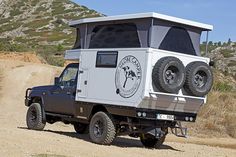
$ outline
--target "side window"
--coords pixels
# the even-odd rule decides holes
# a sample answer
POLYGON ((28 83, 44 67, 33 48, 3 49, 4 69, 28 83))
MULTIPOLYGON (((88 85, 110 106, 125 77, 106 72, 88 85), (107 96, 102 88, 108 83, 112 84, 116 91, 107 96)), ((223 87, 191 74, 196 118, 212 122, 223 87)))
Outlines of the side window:
POLYGON ((66 69, 63 73, 61 77, 60 84, 61 82, 61 86, 68 86, 66 87, 77 85, 75 84, 76 82, 76 78, 78 70, 78 68, 74 67, 70 67, 66 69))
POLYGON ((97 26, 93 29, 90 43, 89 48, 132 48, 141 47, 139 39, 136 25, 132 23, 127 23, 123 24, 117 24, 103 25, 97 26))
POLYGON ((114 68, 116 68, 117 64, 118 52, 116 51, 99 51, 97 52, 96 63, 96 67, 114 68))
POLYGON ((78 27, 77 30, 76 39, 73 49, 81 49, 81 42, 80 38, 81 38, 80 30, 78 27))
POLYGON ((196 53, 195 51, 190 37, 189 34, 185 28, 179 27, 174 26, 173 28, 172 26, 161 43, 159 49, 171 51, 183 53, 185 54, 196 55, 196 53))

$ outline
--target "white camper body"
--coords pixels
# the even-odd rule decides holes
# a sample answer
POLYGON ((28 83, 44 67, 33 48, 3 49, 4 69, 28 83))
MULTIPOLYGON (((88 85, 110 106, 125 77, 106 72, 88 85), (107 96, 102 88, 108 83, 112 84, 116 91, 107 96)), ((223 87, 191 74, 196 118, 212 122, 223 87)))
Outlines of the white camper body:
POLYGON ((70 50, 66 52, 65 59, 72 60, 76 60, 80 63, 76 96, 76 101, 92 103, 106 104, 118 106, 161 110, 181 112, 197 113, 206 100, 206 96, 199 97, 190 95, 182 88, 175 94, 159 91, 153 86, 152 77, 152 72, 155 65, 161 58, 173 56, 181 60, 185 67, 190 63, 197 61, 203 62, 209 64, 210 60, 209 58, 201 57, 199 48, 200 42, 200 36, 202 31, 209 31, 214 28, 210 25, 204 24, 192 21, 164 15, 155 13, 144 13, 140 14, 136 14, 116 16, 85 19, 70 22, 70 25, 80 29, 81 40, 79 49, 70 50), (126 48, 102 48, 102 46, 98 48, 94 47, 90 48, 89 43, 92 39, 93 33, 97 25, 108 25, 124 23, 127 23, 132 22, 136 23, 141 47, 137 48, 128 47, 126 48), (181 53, 173 51, 160 49, 161 43, 165 38, 174 26, 186 28, 193 43, 194 53, 197 54, 185 53, 181 53), (99 55, 102 53, 108 53, 111 52, 115 52, 116 65, 113 67, 97 67, 96 63, 99 55), (128 76, 126 78, 127 71, 121 69, 127 64, 135 74, 140 76, 132 78, 128 76), (125 82, 128 86, 123 86, 125 82))
MULTIPOLYGON (((206 97, 197 97, 186 95, 184 91, 180 90, 178 94, 171 94, 167 93, 157 92, 153 89, 151 76, 152 70, 155 64, 159 59, 163 57, 170 56, 178 57, 184 64, 186 66, 190 63, 196 61, 201 61, 209 64, 210 61, 209 58, 202 57, 182 54, 163 50, 148 48, 128 48, 124 49, 91 49, 71 50, 67 51, 65 58, 70 60, 73 59, 80 61, 79 73, 76 96, 76 101, 80 101, 92 103, 107 104, 112 105, 151 109, 166 110, 172 111, 197 113, 201 105, 206 101, 206 97), (119 80, 121 84, 125 82, 125 72, 120 70, 119 64, 122 63, 122 60, 130 56, 135 57, 139 63, 140 67, 140 80, 133 80, 131 79, 127 80, 127 84, 131 84, 126 89, 121 86, 119 86, 123 91, 123 95, 117 94, 117 78, 124 76, 119 80), (118 68, 108 68, 96 67, 97 52, 111 52, 113 51, 117 51, 117 62, 118 68), (149 101, 152 100, 152 102, 147 103, 144 101, 149 101), (117 74, 119 71, 119 77, 117 74), (135 88, 132 86, 137 86, 135 88)), ((131 62, 126 64, 132 64, 131 62)), ((131 67, 135 69, 135 66, 131 67)))

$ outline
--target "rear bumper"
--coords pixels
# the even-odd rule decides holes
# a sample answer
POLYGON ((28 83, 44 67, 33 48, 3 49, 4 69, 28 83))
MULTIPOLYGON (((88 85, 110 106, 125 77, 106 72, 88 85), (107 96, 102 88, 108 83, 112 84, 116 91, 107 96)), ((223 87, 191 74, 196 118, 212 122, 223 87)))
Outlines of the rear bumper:
POLYGON ((195 122, 196 120, 197 114, 195 113, 179 112, 173 111, 159 110, 149 109, 137 108, 136 113, 136 118, 141 119, 151 120, 156 121, 180 121, 191 122, 195 122), (163 119, 158 119, 158 114, 166 115, 174 117, 174 119, 173 120, 163 119))
POLYGON ((154 93, 150 93, 149 96, 145 97, 138 106, 138 108, 149 109, 160 110, 169 112, 184 113, 192 115, 193 114, 197 114, 202 105, 205 103, 206 99, 205 97, 199 97, 187 96, 183 96, 175 94, 164 93, 158 92, 152 92, 154 93))

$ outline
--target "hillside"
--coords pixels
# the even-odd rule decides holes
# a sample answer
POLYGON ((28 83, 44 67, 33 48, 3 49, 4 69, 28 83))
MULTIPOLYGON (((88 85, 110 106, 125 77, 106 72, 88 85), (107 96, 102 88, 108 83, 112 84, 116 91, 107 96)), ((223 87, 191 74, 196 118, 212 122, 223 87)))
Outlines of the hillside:
POLYGON ((89 17, 95 17, 103 15, 84 6, 79 5, 68 0, 0 0, 0 51, 15 51, 19 52, 31 51, 35 51, 41 55, 47 62, 54 65, 58 65, 62 66, 64 62, 61 56, 62 56, 64 50, 69 48, 73 45, 75 38, 75 31, 68 26, 68 21, 89 17))
POLYGON ((73 33, 73 29, 69 28, 67 23, 71 20, 89 17, 102 16, 95 11, 79 5, 68 0, 6 0, 2 0, 0 3, 0 16, 1 14, 0 23, 0 39, 9 39, 13 42, 22 44, 23 43, 30 46, 37 45, 55 45, 62 44, 70 47, 74 40, 73 33))
MULTIPOLYGON (((220 71, 226 75, 233 76, 236 81, 236 44, 235 42, 231 42, 229 38, 229 41, 227 42, 223 42, 223 44, 220 42, 214 42, 214 44, 211 40, 208 45, 208 54, 204 54, 204 56, 206 56, 210 58, 215 62, 215 66, 214 64, 215 69, 220 71)), ((205 43, 201 44, 201 51, 204 52, 205 52, 205 43)))

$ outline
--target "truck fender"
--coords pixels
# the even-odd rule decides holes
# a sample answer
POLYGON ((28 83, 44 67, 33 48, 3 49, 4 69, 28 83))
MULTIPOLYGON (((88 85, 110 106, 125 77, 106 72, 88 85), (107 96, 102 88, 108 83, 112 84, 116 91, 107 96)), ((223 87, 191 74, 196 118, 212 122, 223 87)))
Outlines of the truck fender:
POLYGON ((30 100, 29 106, 33 103, 39 103, 40 104, 43 115, 43 122, 46 122, 46 114, 44 108, 44 101, 43 97, 34 95, 32 95, 30 96, 31 102, 30 100))

